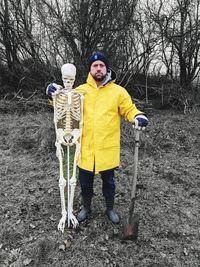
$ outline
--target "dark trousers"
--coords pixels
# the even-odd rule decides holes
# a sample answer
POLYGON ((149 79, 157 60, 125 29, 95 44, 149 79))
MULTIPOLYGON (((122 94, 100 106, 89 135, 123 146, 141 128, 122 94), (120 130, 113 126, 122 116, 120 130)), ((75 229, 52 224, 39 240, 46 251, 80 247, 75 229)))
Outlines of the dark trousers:
MULTIPOLYGON (((95 173, 89 172, 87 171, 79 168, 79 180, 81 188, 81 192, 83 197, 92 198, 93 194, 94 194, 93 190, 94 174, 95 173)), ((115 188, 114 173, 114 169, 110 170, 108 170, 106 171, 100 172, 102 181, 102 189, 103 195, 105 198, 109 198, 113 199, 115 195, 115 188)))

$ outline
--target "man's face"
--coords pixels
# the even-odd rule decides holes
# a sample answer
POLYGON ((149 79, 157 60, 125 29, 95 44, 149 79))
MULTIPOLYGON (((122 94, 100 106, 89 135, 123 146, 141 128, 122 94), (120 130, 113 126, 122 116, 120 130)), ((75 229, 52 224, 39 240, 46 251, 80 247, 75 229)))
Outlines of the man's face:
POLYGON ((107 69, 105 63, 102 61, 98 60, 96 61, 95 61, 91 64, 90 71, 91 74, 94 79, 99 82, 103 81, 105 78, 107 73, 107 69))

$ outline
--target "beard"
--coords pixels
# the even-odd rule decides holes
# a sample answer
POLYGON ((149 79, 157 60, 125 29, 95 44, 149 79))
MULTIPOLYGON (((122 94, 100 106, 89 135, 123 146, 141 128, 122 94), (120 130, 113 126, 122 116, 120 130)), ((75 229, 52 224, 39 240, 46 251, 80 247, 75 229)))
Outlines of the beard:
POLYGON ((100 73, 97 73, 91 76, 93 77, 95 81, 99 82, 103 81, 106 77, 106 74, 104 75, 100 73))

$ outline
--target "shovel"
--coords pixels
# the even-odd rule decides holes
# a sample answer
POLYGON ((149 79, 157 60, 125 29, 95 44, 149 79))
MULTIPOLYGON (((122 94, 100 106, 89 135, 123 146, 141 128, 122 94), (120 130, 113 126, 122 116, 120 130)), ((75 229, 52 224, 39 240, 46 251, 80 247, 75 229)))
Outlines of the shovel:
POLYGON ((122 231, 122 238, 125 240, 136 240, 138 236, 139 216, 139 214, 134 214, 134 216, 133 216, 135 204, 136 194, 136 188, 138 169, 138 159, 139 143, 139 139, 141 130, 135 129, 135 143, 134 162, 134 172, 132 181, 131 200, 130 204, 129 213, 128 223, 125 224, 122 231))

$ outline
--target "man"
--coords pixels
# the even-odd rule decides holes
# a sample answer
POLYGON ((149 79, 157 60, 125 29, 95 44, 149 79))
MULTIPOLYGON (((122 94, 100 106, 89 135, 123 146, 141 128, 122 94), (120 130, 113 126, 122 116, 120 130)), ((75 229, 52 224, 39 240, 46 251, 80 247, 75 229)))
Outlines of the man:
MULTIPOLYGON (((77 217, 79 222, 83 221, 88 218, 91 212, 91 205, 93 194, 93 189, 94 175, 100 173, 102 181, 102 189, 106 204, 106 213, 109 219, 114 223, 119 223, 119 216, 114 210, 115 190, 114 169, 120 165, 120 116, 124 117, 129 122, 134 123, 136 127, 146 127, 148 123, 148 120, 144 113, 138 110, 132 102, 131 97, 125 89, 115 83, 116 75, 114 71, 109 68, 109 62, 104 53, 96 52, 91 55, 89 62, 90 69, 86 83, 79 86, 74 90, 84 92, 83 130, 82 137, 81 151, 78 164, 79 170, 79 178, 83 202, 83 206, 77 217)), ((50 84, 47 89, 47 94, 50 96, 56 90, 57 86, 54 84, 50 84)))

